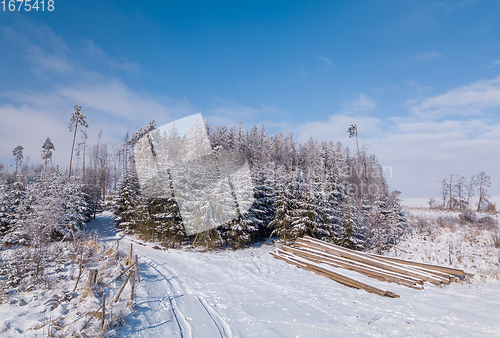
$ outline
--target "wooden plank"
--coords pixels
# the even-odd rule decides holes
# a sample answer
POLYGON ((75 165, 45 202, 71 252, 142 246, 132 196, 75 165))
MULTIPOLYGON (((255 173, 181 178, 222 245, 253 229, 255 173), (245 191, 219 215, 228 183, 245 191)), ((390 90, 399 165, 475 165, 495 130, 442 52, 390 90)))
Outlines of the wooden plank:
MULTIPOLYGON (((428 269, 422 267, 416 266, 411 266, 401 263, 384 259, 385 256, 378 255, 357 251, 352 250, 338 246, 334 244, 328 243, 308 237, 304 242, 305 243, 313 242, 323 246, 325 246, 334 250, 339 250, 346 253, 351 253, 358 256, 365 257, 371 260, 375 260, 382 263, 386 263, 394 266, 433 278, 441 281, 441 283, 448 284, 452 281, 456 281, 456 278, 449 274, 444 273, 439 271, 428 269), (309 242, 308 239, 312 239, 309 242)), ((433 283, 430 279, 429 281, 433 283)))
MULTIPOLYGON (((311 252, 290 247, 284 246, 283 250, 290 252, 298 256, 304 257, 317 263, 323 263, 357 272, 372 278, 387 282, 392 282, 415 289, 423 289, 423 287, 416 286, 416 281, 408 279, 401 275, 401 277, 380 271, 365 265, 360 266, 358 262, 350 262, 342 261, 342 257, 338 257, 321 255, 311 252)), ((424 282, 420 280, 421 284, 424 282)))
MULTIPOLYGON (((358 254, 363 254, 369 256, 383 259, 394 262, 398 262, 407 265, 411 265, 420 267, 441 272, 449 275, 453 275, 463 277, 465 276, 465 272, 459 269, 447 267, 426 263, 421 263, 394 257, 390 257, 374 254, 372 253, 360 252, 344 248, 341 249, 354 252, 358 254)), ((304 236, 304 239, 322 243, 333 246, 342 248, 333 244, 322 241, 309 236, 304 236)))
POLYGON ((423 285, 424 281, 422 279, 406 275, 376 267, 371 265, 355 261, 348 258, 342 257, 338 255, 331 254, 327 252, 313 247, 303 246, 297 246, 302 250, 307 251, 318 255, 331 258, 342 262, 354 264, 354 265, 367 268, 371 270, 371 271, 375 271, 390 275, 396 277, 406 279, 413 282, 417 284, 423 285))
POLYGON ((398 266, 375 258, 363 256, 359 254, 340 249, 335 246, 327 244, 321 241, 313 241, 306 239, 298 239, 295 243, 296 246, 305 246, 307 247, 312 246, 332 254, 370 265, 402 274, 422 279, 422 280, 430 282, 436 285, 440 285, 441 283, 450 284, 449 280, 437 276, 422 272, 409 268, 398 266))
MULTIPOLYGON (((319 262, 331 265, 335 267, 345 268, 354 271, 367 275, 370 277, 382 280, 386 280, 392 278, 401 278, 403 281, 407 276, 399 275, 401 276, 391 275, 392 272, 382 270, 371 266, 330 254, 309 248, 304 247, 296 248, 288 247, 284 246, 282 249, 295 255, 303 257, 307 259, 315 260, 319 262)), ((414 285, 416 284, 416 280, 412 280, 406 279, 405 281, 414 285)))
POLYGON ((463 270, 447 267, 426 263, 416 262, 399 258, 382 256, 381 255, 377 255, 370 253, 366 253, 367 255, 372 256, 379 257, 386 260, 393 262, 401 263, 407 265, 412 265, 412 266, 424 268, 429 270, 433 270, 450 275, 458 276, 463 277, 465 276, 465 272, 463 270))
POLYGON ((288 263, 296 266, 303 269, 310 271, 336 281, 344 285, 358 289, 362 289, 368 292, 377 294, 383 296, 394 298, 399 298, 400 296, 389 291, 385 291, 355 280, 346 276, 336 273, 315 265, 301 262, 291 257, 286 257, 277 253, 271 252, 270 254, 274 257, 282 260, 288 263))

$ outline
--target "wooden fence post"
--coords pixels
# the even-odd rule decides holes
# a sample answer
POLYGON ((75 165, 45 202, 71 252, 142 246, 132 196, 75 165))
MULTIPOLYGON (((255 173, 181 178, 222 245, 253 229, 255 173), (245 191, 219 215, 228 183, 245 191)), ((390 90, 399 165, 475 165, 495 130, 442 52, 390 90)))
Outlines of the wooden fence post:
POLYGON ((120 259, 119 258, 119 240, 117 240, 116 251, 116 260, 120 259))
POLYGON ((132 278, 131 281, 131 289, 130 300, 133 301, 134 299, 135 283, 135 278, 132 278))
POLYGON ((89 274, 87 285, 90 289, 91 288, 95 285, 98 272, 98 270, 96 269, 90 269, 89 274))
POLYGON ((101 331, 105 330, 104 329, 105 317, 105 305, 106 297, 104 293, 103 292, 103 297, 102 310, 101 327, 101 331))
POLYGON ((449 265, 452 265, 451 256, 451 244, 449 244, 449 265))
POLYGON ((133 273, 133 271, 132 271, 128 274, 127 278, 124 283, 118 294, 115 299, 115 303, 117 302, 121 294, 122 293, 125 286, 131 277, 133 273))
POLYGON ((140 276, 139 272, 140 272, 139 270, 138 257, 139 256, 135 255, 136 275, 137 282, 140 282, 140 276))

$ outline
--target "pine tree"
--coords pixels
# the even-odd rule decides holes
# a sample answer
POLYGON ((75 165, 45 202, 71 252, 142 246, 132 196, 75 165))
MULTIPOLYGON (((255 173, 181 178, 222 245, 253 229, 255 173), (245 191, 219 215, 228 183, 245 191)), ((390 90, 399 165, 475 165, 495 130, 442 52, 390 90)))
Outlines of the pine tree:
POLYGON ((41 152, 42 158, 44 161, 44 170, 47 171, 47 164, 48 160, 51 160, 52 163, 52 154, 53 156, 52 150, 55 150, 54 144, 51 141, 49 137, 47 137, 42 147, 42 151, 41 152))
POLYGON ((22 152, 24 148, 20 145, 19 145, 15 147, 13 151, 13 155, 15 159, 16 167, 15 175, 17 176, 19 167, 21 166, 23 157, 23 152, 22 152))
POLYGON ((72 132, 74 127, 74 134, 71 153, 70 159, 69 172, 69 176, 71 176, 72 170, 72 162, 75 142, 78 125, 80 125, 83 127, 88 127, 88 125, 86 121, 86 116, 80 112, 83 110, 81 106, 77 105, 75 105, 74 109, 75 109, 70 120, 69 131, 72 132))
POLYGON ((254 184, 254 202, 249 212, 249 217, 254 225, 257 227, 257 231, 255 240, 260 240, 269 237, 270 234, 268 225, 274 219, 275 209, 273 204, 274 194, 273 184, 271 178, 272 173, 264 168, 260 167, 253 170, 254 184))
POLYGON ((124 171, 121 180, 118 185, 118 192, 114 204, 114 211, 116 218, 117 225, 124 228, 132 228, 134 223, 135 214, 136 214, 139 201, 139 192, 140 194, 138 179, 135 172, 132 168, 124 171))
POLYGON ((296 172, 293 176, 294 183, 293 186, 294 194, 293 209, 291 219, 291 225, 290 234, 293 239, 306 235, 316 237, 320 237, 326 234, 325 230, 320 227, 318 211, 317 212, 315 197, 312 190, 312 183, 307 182, 307 179, 302 172, 296 172))
POLYGON ((276 172, 277 191, 274 197, 274 201, 273 205, 275 210, 275 217, 268 225, 272 230, 271 235, 275 236, 279 236, 283 238, 285 245, 291 240, 291 216, 293 205, 291 190, 292 185, 290 176, 285 171, 283 167, 280 167, 276 172))
POLYGON ((12 203, 13 199, 12 193, 7 183, 2 179, 0 179, 0 237, 4 235, 8 231, 9 231, 12 225, 14 216, 13 214, 14 210, 12 203))

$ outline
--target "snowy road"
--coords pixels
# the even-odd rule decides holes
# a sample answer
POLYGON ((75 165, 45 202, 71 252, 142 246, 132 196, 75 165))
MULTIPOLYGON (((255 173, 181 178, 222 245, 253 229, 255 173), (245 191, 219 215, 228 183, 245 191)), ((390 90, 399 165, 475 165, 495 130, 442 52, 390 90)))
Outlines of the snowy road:
POLYGON ((216 337, 232 337, 230 327, 207 302, 201 295, 195 294, 186 289, 175 273, 168 268, 166 262, 152 258, 158 256, 158 250, 138 244, 136 240, 118 233, 115 228, 111 214, 104 213, 87 224, 86 230, 90 232, 97 231, 100 241, 114 243, 118 237, 122 248, 129 248, 130 242, 134 244, 134 253, 138 255, 141 281, 136 291, 136 316, 130 319, 120 332, 127 336, 142 337, 205 337, 209 338, 216 337))
POLYGON ((500 282, 454 283, 445 287, 426 285, 425 290, 420 291, 359 276, 354 277, 374 286, 390 290, 402 296, 398 299, 390 299, 340 285, 328 279, 300 269, 273 258, 268 253, 273 250, 272 245, 264 244, 237 251, 229 250, 205 253, 186 250, 157 250, 152 243, 145 243, 115 231, 111 213, 104 213, 87 225, 87 230, 97 230, 100 239, 110 245, 120 238, 120 246, 124 251, 132 242, 139 259, 141 281, 136 291, 136 312, 121 329, 119 336, 134 337, 292 337, 365 336, 377 337, 402 336, 460 337, 477 336, 500 336, 500 282))

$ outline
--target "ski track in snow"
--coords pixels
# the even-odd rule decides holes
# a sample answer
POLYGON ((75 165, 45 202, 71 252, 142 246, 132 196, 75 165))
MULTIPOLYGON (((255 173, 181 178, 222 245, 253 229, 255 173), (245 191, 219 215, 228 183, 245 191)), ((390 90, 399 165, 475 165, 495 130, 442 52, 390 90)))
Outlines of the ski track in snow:
POLYGON ((138 256, 141 280, 136 290, 136 307, 138 314, 126 324, 121 333, 137 337, 158 337, 173 336, 185 338, 202 337, 210 338, 215 337, 232 338, 233 336, 229 325, 203 297, 194 293, 187 289, 174 271, 167 267, 167 263, 161 263, 151 258, 158 251, 142 245, 137 245, 137 241, 126 236, 120 235, 114 230, 110 231, 110 227, 114 228, 114 222, 109 214, 104 214, 87 225, 86 231, 97 231, 100 240, 104 242, 113 242, 120 237, 120 245, 123 251, 124 244, 128 253, 130 243, 134 244, 133 251, 138 256))
POLYGON ((110 246, 119 238, 121 250, 127 251, 132 243, 140 262, 141 280, 136 289, 136 310, 117 334, 124 337, 240 337, 300 337, 361 336, 382 337, 401 336, 458 337, 481 336, 500 336, 500 298, 498 281, 463 283, 456 283, 446 286, 425 285, 425 290, 415 290, 391 283, 382 282, 345 270, 344 274, 363 282, 401 295, 400 299, 391 299, 346 287, 321 276, 295 267, 273 258, 268 254, 275 246, 263 244, 236 251, 229 250, 203 253, 184 249, 156 250, 153 243, 145 243, 131 236, 124 235, 116 230, 111 213, 106 212, 87 225, 87 230, 97 230, 100 240, 110 246))

